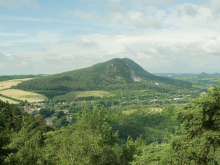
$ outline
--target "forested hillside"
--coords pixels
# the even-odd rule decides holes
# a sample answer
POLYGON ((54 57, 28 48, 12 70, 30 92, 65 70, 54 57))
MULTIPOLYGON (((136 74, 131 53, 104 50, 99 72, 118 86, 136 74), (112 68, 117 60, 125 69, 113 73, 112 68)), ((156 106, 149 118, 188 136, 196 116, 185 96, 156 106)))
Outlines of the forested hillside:
POLYGON ((103 63, 94 65, 94 66, 88 68, 71 71, 53 75, 51 75, 35 79, 36 80, 27 81, 26 83, 22 83, 17 86, 17 88, 25 90, 48 90, 69 91, 74 90, 78 91, 87 89, 96 89, 100 87, 101 86, 107 86, 111 84, 119 84, 130 83, 134 80, 131 79, 131 72, 129 68, 123 60, 118 59, 114 59, 103 63))
POLYGON ((167 84, 172 86, 172 88, 178 87, 181 88, 189 88, 193 85, 189 82, 186 82, 152 75, 146 71, 133 61, 129 59, 113 59, 103 63, 97 64, 88 68, 71 71, 53 75, 50 75, 23 82, 14 87, 18 89, 36 92, 38 93, 45 94, 48 98, 52 98, 54 96, 64 94, 67 92, 72 91, 98 90, 106 90, 129 89, 127 88, 136 89, 158 89, 159 91, 163 91, 167 90, 165 86, 158 85, 158 83, 167 84), (134 81, 135 78, 140 77, 138 80, 139 82, 134 81))

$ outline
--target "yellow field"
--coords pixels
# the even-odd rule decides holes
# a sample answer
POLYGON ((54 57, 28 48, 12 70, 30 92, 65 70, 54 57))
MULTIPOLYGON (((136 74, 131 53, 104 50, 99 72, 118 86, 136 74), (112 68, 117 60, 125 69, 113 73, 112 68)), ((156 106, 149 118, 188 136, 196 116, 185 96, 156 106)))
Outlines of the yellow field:
POLYGON ((26 99, 29 102, 37 102, 47 100, 47 97, 41 94, 34 93, 20 90, 16 89, 10 89, 6 90, 0 91, 1 94, 13 98, 25 101, 26 99))
POLYGON ((123 114, 129 115, 135 112, 136 111, 138 110, 136 109, 132 109, 130 110, 122 111, 122 115, 123 114))
POLYGON ((31 80, 29 79, 34 79, 32 78, 26 78, 24 79, 16 79, 5 81, 0 82, 0 90, 9 88, 14 85, 14 86, 24 81, 31 80))
POLYGON ((83 97, 87 97, 91 96, 104 98, 102 97, 109 97, 114 96, 114 95, 108 92, 104 91, 77 91, 75 92, 71 92, 67 93, 64 95, 55 96, 53 99, 57 100, 61 99, 62 100, 72 101, 78 98, 83 97))
MULTIPOLYGON (((148 108, 144 109, 146 108, 141 108, 140 111, 141 113, 139 114, 148 114, 161 113, 163 109, 164 108, 160 108, 152 107, 153 108, 148 108)), ((139 109, 132 109, 130 110, 122 111, 122 115, 123 114, 129 115, 137 111, 139 109)))
POLYGON ((84 91, 82 92, 75 92, 75 96, 76 98, 83 97, 89 97, 90 96, 99 97, 103 98, 105 96, 106 97, 110 97, 115 95, 108 93, 110 92, 102 91, 84 91))
POLYGON ((7 101, 11 104, 18 104, 19 102, 13 100, 0 96, 0 100, 4 101, 5 103, 7 101))

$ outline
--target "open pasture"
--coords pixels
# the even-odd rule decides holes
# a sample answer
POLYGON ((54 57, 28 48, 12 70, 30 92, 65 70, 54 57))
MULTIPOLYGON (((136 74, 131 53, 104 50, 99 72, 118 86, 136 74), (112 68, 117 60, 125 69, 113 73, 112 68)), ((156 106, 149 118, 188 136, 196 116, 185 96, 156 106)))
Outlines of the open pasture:
POLYGON ((57 100, 63 100, 72 101, 78 98, 83 97, 87 97, 91 96, 104 98, 102 97, 109 97, 114 96, 114 95, 108 92, 104 91, 77 91, 75 92, 71 92, 67 93, 64 95, 55 96, 54 99, 57 100))
POLYGON ((5 102, 7 101, 11 104, 19 104, 19 102, 13 100, 0 96, 0 100, 1 100, 5 102))
POLYGON ((18 84, 24 81, 30 80, 34 78, 26 78, 24 79, 16 79, 5 81, 0 82, 0 90, 9 88, 18 84))
POLYGON ((16 89, 10 89, 6 90, 0 91, 1 94, 13 98, 25 101, 26 99, 29 102, 37 102, 47 100, 47 97, 41 94, 34 93, 20 90, 16 89))

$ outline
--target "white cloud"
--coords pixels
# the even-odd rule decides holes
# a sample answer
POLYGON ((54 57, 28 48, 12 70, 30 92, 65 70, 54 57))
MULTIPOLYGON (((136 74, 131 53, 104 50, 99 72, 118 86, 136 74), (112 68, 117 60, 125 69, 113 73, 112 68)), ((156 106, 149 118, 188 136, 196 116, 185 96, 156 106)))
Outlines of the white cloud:
MULTIPOLYGON (((34 73, 35 69, 40 73, 56 73, 85 67, 114 58, 121 58, 125 57, 130 58, 135 61, 147 70, 151 72, 199 72, 203 71, 210 72, 217 72, 220 68, 219 64, 220 58, 220 30, 219 32, 220 23, 218 11, 218 1, 214 0, 207 4, 203 4, 181 3, 164 8, 147 5, 153 3, 162 4, 166 2, 175 2, 170 0, 148 1, 140 0, 135 3, 143 4, 141 8, 121 6, 125 1, 121 1, 108 3, 106 7, 106 12, 101 12, 97 9, 88 11, 81 9, 66 12, 69 20, 79 20, 78 24, 73 25, 72 30, 72 36, 65 38, 70 33, 61 33, 55 30, 51 30, 46 32, 38 30, 38 32, 31 36, 25 36, 27 33, 0 33, 0 36, 7 36, 11 37, 18 36, 20 40, 8 40, 0 43, 0 48, 3 54, 0 54, 1 67, 4 64, 14 64, 16 72, 20 67, 34 73), (35 43, 32 45, 38 45, 38 48, 25 50, 17 52, 13 50, 16 45, 20 46, 27 43, 35 43), (78 27, 82 20, 92 28, 82 27, 78 27), (118 29, 107 33, 113 29, 118 29), (93 28, 98 26, 102 28, 93 28), (101 34, 101 29, 104 29, 101 34)), ((60 20, 50 19, 41 19, 25 17, 18 17, 0 16, 0 19, 23 20, 42 22, 55 22, 60 20)), ((131 2, 128 6, 136 2, 130 1, 131 2)), ((65 25, 65 28, 72 28, 65 25)))
POLYGON ((197 15, 198 13, 198 12, 192 5, 188 5, 186 6, 185 7, 185 13, 188 15, 193 17, 197 15))
MULTIPOLYGON (((16 55, 23 59, 24 55, 24 63, 23 67, 32 65, 31 69, 38 68, 45 69, 47 73, 53 73, 77 69, 80 68, 87 67, 99 62, 103 62, 113 58, 121 58, 125 57, 130 58, 135 61, 147 70, 151 72, 199 72, 203 71, 205 65, 206 67, 206 72, 215 72, 220 69, 218 62, 220 59, 220 34, 219 30, 211 31, 207 29, 201 29, 199 32, 197 29, 189 31, 187 29, 177 30, 165 30, 161 29, 160 31, 145 32, 116 35, 105 35, 95 34, 79 36, 78 38, 63 42, 58 42, 51 45, 44 46, 43 49, 40 49, 32 51, 17 53, 16 55), (49 68, 55 68, 53 70, 49 68)), ((5 54, 14 58, 7 62, 13 63, 14 59, 21 63, 14 55, 10 53, 5 54)))
POLYGON ((0 59, 6 58, 5 57, 5 55, 4 54, 0 52, 0 59))
POLYGON ((122 6, 116 5, 111 5, 109 8, 110 11, 116 13, 126 13, 127 12, 126 9, 125 10, 122 6))
POLYGON ((38 0, 0 0, 0 5, 4 6, 8 8, 17 9, 24 7, 24 6, 31 9, 35 10, 39 9, 40 6, 39 5, 37 1, 38 0))
POLYGON ((206 7, 210 8, 212 13, 214 17, 220 17, 220 1, 218 0, 207 0, 209 1, 205 0, 200 0, 201 4, 205 7, 206 7))
POLYGON ((80 37, 79 39, 81 44, 87 46, 92 46, 97 44, 91 39, 86 37, 85 37, 80 37))
POLYGON ((155 13, 155 19, 159 21, 160 21, 166 16, 166 12, 163 10, 157 10, 155 13))
POLYGON ((166 25, 170 25, 174 28, 179 28, 200 29, 198 30, 205 28, 216 27, 220 25, 220 22, 216 21, 217 20, 212 19, 212 14, 211 9, 200 6, 186 3, 184 4, 176 5, 172 7, 168 8, 168 12, 169 11, 167 15, 162 22, 166 25))

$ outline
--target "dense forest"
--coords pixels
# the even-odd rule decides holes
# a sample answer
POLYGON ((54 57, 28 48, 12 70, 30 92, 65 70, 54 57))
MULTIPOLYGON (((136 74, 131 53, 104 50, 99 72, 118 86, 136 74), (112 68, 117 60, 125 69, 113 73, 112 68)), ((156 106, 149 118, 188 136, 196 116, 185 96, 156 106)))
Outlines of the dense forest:
MULTIPOLYGON (((220 118, 219 114, 220 104, 220 87, 214 86, 207 93, 198 99, 192 100, 187 104, 183 106, 169 107, 169 106, 160 113, 150 114, 143 114, 143 112, 138 110, 132 115, 123 116, 119 113, 115 116, 114 109, 110 110, 100 106, 91 107, 86 105, 79 111, 75 122, 56 130, 47 126, 43 118, 33 116, 23 112, 15 105, 0 101, 0 164, 7 164, 80 164, 153 164, 151 165, 160 164, 199 164, 219 164, 220 158, 220 151, 219 128, 220 118), (166 131, 165 127, 173 131, 171 134, 165 131, 161 138, 157 140, 157 134, 153 135, 151 130, 156 128, 166 131), (130 136, 126 137, 126 141, 122 142, 124 133, 123 130, 128 130, 130 136), (141 126, 141 122, 149 128, 144 130, 141 126), (135 131, 140 133, 136 133, 141 136, 135 136, 135 131), (137 123, 134 121, 142 121, 137 123), (134 129, 138 127, 140 130, 134 129)), ((120 105, 116 101, 115 106, 120 105)))

